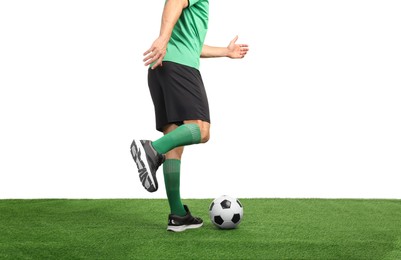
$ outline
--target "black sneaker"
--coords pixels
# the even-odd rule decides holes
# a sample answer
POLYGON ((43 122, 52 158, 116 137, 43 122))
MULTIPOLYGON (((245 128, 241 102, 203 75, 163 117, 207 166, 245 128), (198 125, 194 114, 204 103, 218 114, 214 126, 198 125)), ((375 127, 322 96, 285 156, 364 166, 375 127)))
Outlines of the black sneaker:
POLYGON ((131 153, 134 160, 138 168, 139 177, 142 184, 147 191, 152 192, 156 191, 158 189, 158 185, 156 177, 156 172, 159 167, 165 160, 165 156, 157 152, 153 147, 150 140, 139 140, 141 141, 134 140, 131 145, 131 153), (147 155, 145 160, 144 155, 147 155))
POLYGON ((201 218, 195 217, 192 216, 187 206, 185 204, 184 207, 187 213, 185 216, 179 216, 171 214, 169 216, 167 229, 168 231, 179 232, 185 231, 187 229, 193 229, 201 227, 203 225, 203 221, 201 218))

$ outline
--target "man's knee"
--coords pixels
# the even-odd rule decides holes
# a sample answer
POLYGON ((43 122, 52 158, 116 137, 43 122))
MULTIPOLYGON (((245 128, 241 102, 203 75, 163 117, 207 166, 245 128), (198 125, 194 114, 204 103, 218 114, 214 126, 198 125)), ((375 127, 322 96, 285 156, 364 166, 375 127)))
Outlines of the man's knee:
POLYGON ((200 129, 201 137, 201 143, 205 143, 209 141, 210 137, 210 124, 208 122, 200 121, 200 119, 198 124, 200 129))
POLYGON ((201 143, 205 143, 209 141, 210 137, 210 132, 208 128, 206 131, 206 128, 203 132, 201 129, 201 143))

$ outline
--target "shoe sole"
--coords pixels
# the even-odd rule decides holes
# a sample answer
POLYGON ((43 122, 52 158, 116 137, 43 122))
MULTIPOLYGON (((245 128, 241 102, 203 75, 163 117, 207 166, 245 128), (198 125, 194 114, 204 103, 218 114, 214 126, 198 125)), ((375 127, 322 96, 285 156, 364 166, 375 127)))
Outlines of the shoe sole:
POLYGON ((150 184, 149 188, 144 187, 147 191, 152 192, 153 192, 157 190, 154 179, 150 171, 150 166, 149 168, 148 162, 146 158, 146 153, 140 141, 134 140, 132 144, 131 145, 131 153, 134 160, 137 166, 140 177, 141 183, 142 181, 141 175, 145 175, 145 180, 146 178, 149 180, 150 184), (145 160, 141 159, 141 155, 145 155, 145 160))
POLYGON ((167 227, 167 231, 177 232, 181 232, 186 230, 189 229, 194 229, 199 228, 204 224, 202 223, 200 224, 189 225, 173 226, 169 226, 167 227))

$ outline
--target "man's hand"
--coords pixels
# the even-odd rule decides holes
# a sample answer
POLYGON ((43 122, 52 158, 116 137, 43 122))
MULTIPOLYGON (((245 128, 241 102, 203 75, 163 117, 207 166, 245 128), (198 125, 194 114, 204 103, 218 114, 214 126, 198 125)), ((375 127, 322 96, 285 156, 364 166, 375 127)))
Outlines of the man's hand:
POLYGON ((235 59, 240 58, 244 58, 244 57, 247 53, 249 49, 249 48, 247 44, 236 44, 237 38, 238 40, 238 36, 239 35, 235 36, 233 40, 232 39, 227 47, 228 51, 227 57, 235 59))
POLYGON ((159 66, 162 66, 162 61, 166 53, 167 46, 168 40, 161 38, 163 37, 158 37, 153 43, 149 49, 143 54, 145 57, 143 60, 145 66, 147 66, 154 62, 155 62, 152 67, 153 70, 159 66))

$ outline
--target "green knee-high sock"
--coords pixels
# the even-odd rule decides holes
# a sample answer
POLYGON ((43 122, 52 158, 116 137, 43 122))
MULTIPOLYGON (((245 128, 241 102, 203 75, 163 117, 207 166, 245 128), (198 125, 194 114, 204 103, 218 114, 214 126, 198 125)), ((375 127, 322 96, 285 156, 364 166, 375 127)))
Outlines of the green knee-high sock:
POLYGON ((173 149, 177 147, 187 145, 196 144, 200 143, 201 139, 200 127, 196 124, 183 124, 174 130, 160 138, 152 142, 152 145, 157 152, 164 154, 173 149))
POLYGON ((180 195, 180 167, 181 161, 177 159, 166 159, 163 165, 164 178, 167 196, 170 207, 171 213, 177 215, 181 216, 185 216, 186 212, 182 203, 180 195))

